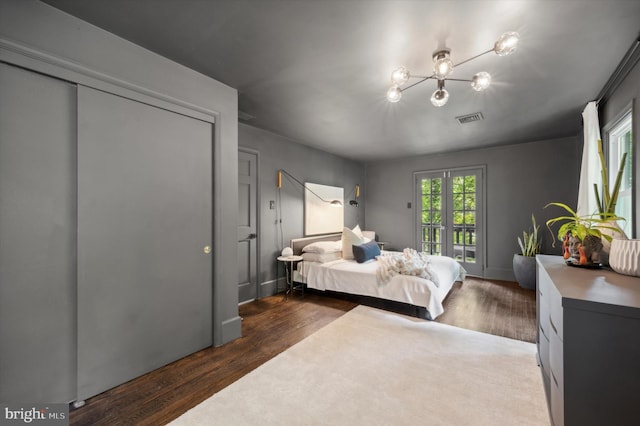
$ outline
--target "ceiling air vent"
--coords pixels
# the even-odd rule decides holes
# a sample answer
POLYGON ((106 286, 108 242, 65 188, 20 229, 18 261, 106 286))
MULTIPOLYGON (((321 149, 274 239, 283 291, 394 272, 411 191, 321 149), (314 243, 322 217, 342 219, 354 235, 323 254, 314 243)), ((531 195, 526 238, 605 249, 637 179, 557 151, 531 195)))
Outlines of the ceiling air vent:
POLYGON ((478 112, 462 116, 456 117, 457 121, 461 124, 465 124, 477 121, 479 121, 483 120, 483 116, 482 113, 478 112))

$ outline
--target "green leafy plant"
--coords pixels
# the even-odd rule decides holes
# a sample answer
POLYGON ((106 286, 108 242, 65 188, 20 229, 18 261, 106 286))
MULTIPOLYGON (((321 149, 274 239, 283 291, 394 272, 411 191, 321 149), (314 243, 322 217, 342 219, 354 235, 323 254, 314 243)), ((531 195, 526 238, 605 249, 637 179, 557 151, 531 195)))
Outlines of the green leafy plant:
POLYGON ((604 229, 616 230, 616 228, 607 225, 609 220, 616 220, 621 219, 613 214, 605 213, 603 218, 600 214, 596 214, 585 216, 580 216, 566 204, 555 202, 551 202, 544 207, 556 206, 565 210, 567 214, 546 220, 546 225, 553 237, 553 245, 555 248, 555 236, 551 230, 551 226, 559 222, 564 222, 557 231, 557 235, 560 240, 563 240, 566 234, 570 232, 574 236, 583 241, 589 235, 599 238, 604 238, 610 242, 612 237, 600 231, 604 229))
POLYGON ((538 237, 538 233, 540 226, 536 222, 533 213, 531 217, 533 226, 533 231, 529 232, 523 231, 522 239, 519 235, 517 239, 519 245, 521 249, 521 253, 523 256, 532 257, 539 253, 540 253, 540 241, 538 237))
POLYGON ((609 191, 609 184, 608 173, 603 151, 602 141, 599 138, 598 143, 598 153, 601 166, 602 194, 600 194, 597 184, 594 184, 594 190, 599 214, 601 219, 612 220, 614 215, 618 197, 624 169, 626 164, 627 153, 624 153, 621 159, 621 165, 618 171, 612 192, 609 191))

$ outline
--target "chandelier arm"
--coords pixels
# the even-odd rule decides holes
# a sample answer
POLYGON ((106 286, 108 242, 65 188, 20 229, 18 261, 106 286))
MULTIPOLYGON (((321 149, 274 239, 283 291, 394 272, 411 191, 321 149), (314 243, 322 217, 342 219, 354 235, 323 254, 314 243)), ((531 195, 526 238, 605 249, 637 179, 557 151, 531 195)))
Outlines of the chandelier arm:
POLYGON ((495 47, 484 52, 470 58, 459 63, 455 64, 454 63, 454 68, 455 68, 470 61, 480 57, 488 53, 495 51, 495 47))
POLYGON ((428 77, 424 77, 420 80, 402 89, 399 90, 404 91, 417 85, 429 79, 432 79, 436 77, 432 76, 434 75, 428 77))
POLYGON ((468 82, 472 82, 472 80, 470 79, 464 79, 448 78, 443 79, 446 81, 451 81, 468 82))

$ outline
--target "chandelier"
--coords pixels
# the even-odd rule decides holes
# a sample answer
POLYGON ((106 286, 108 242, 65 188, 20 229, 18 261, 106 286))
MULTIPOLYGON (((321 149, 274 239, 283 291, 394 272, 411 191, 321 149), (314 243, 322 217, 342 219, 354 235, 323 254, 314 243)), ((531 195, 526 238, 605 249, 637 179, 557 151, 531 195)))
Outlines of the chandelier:
POLYGON ((462 79, 450 78, 449 76, 455 68, 472 60, 491 52, 495 52, 499 56, 507 56, 515 51, 519 40, 519 34, 516 32, 506 32, 496 41, 493 48, 461 62, 454 64, 450 58, 451 50, 446 48, 434 52, 432 57, 434 62, 433 73, 429 76, 412 75, 406 67, 401 67, 393 71, 391 77, 392 85, 387 92, 387 101, 394 103, 398 102, 402 96, 402 92, 423 82, 430 79, 437 79, 437 90, 433 92, 430 100, 434 106, 440 107, 446 104, 449 98, 449 94, 445 87, 445 81, 455 81, 470 82, 472 88, 476 91, 482 91, 489 87, 491 83, 491 77, 489 73, 485 72, 479 72, 470 79, 462 79), (412 78, 416 78, 420 80, 403 88, 402 85, 408 82, 412 78))

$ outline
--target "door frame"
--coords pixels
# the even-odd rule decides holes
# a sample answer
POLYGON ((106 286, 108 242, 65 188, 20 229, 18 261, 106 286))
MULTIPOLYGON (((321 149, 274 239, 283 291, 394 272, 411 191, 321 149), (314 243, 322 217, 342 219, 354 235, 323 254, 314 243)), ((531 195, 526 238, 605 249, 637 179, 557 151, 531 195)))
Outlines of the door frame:
POLYGON ((260 170, 260 152, 254 149, 238 146, 238 151, 248 153, 256 156, 256 233, 257 235, 255 240, 256 246, 256 300, 265 296, 262 293, 262 286, 260 282, 261 270, 261 193, 260 170))
MULTIPOLYGON (((470 170, 479 170, 481 178, 481 183, 480 187, 482 194, 481 206, 477 210, 481 215, 480 223, 482 227, 482 237, 480 243, 476 245, 482 250, 481 273, 482 277, 487 269, 487 212, 487 179, 486 164, 480 165, 442 168, 429 170, 422 170, 413 172, 412 177, 413 198, 415 207, 414 212, 414 248, 420 251, 421 247, 421 241, 420 237, 421 233, 420 214, 422 202, 421 197, 418 193, 418 183, 417 185, 418 176, 424 174, 441 174, 444 176, 448 172, 462 172, 470 170)), ((447 199, 449 190, 448 185, 446 189, 447 199)))

